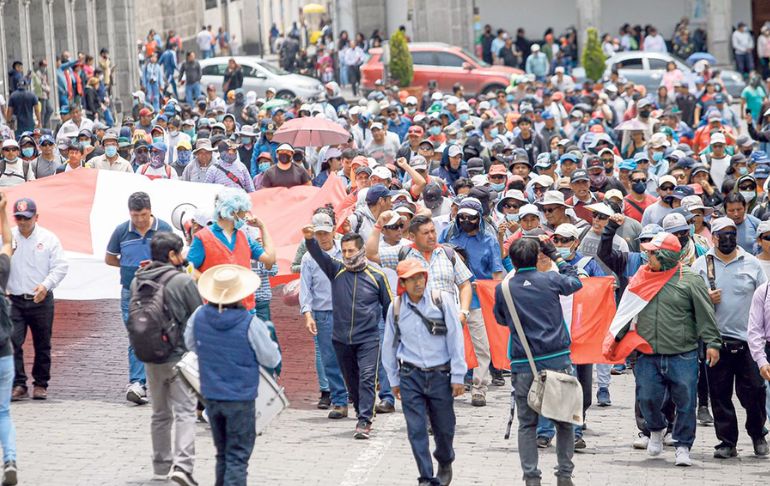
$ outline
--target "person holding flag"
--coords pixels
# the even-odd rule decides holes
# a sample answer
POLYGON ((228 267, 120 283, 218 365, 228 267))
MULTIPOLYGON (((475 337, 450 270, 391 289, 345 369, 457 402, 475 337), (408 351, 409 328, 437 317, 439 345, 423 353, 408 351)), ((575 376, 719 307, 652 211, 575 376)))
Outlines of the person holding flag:
POLYGON ((637 396, 643 417, 650 431, 650 439, 646 448, 650 456, 659 456, 663 449, 663 438, 668 422, 660 407, 668 394, 674 403, 676 416, 672 433, 676 446, 675 466, 691 466, 690 449, 695 439, 696 417, 696 397, 698 374, 698 355, 699 339, 706 343, 706 358, 709 366, 714 367, 719 360, 722 343, 707 287, 702 278, 680 263, 681 246, 677 237, 669 233, 659 232, 652 240, 640 246, 647 254, 648 263, 642 266, 628 284, 603 344, 603 354, 612 361, 623 359, 635 349, 640 352, 635 369, 637 396), (629 330, 634 319, 636 323, 635 330, 629 330))

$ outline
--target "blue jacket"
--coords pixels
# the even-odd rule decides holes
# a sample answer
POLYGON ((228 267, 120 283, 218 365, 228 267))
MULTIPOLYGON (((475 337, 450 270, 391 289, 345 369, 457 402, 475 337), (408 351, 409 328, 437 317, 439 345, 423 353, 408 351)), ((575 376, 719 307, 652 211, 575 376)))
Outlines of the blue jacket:
POLYGON ((458 170, 451 170, 449 166, 448 160, 445 162, 442 156, 441 166, 434 170, 431 174, 444 180, 449 188, 451 188, 455 181, 460 178, 468 178, 467 170, 464 163, 460 166, 458 170))
POLYGON ((334 259, 321 249, 315 239, 305 240, 309 253, 330 281, 332 285, 333 325, 332 340, 346 344, 357 344, 379 340, 379 323, 386 318, 392 297, 387 278, 379 268, 368 264, 363 271, 357 272, 348 271, 341 261, 334 259))
POLYGON ((262 152, 270 152, 273 164, 277 163, 277 157, 276 150, 279 144, 275 142, 268 141, 263 135, 256 144, 253 150, 251 160, 249 165, 250 173, 252 177, 256 176, 258 172, 258 168, 257 159, 262 152))
POLYGON ((214 305, 204 305, 196 311, 193 330, 199 362, 201 393, 205 399, 228 401, 247 401, 256 399, 259 383, 260 372, 257 357, 249 342, 248 335, 252 317, 245 308, 225 309, 221 314, 214 305))
POLYGON ((395 133, 399 136, 400 142, 403 142, 412 123, 407 117, 401 116, 400 119, 400 124, 396 124, 391 120, 388 121, 388 131, 395 133))
POLYGON ((177 64, 176 53, 173 49, 168 49, 163 52, 158 60, 158 64, 162 66, 166 78, 174 77, 173 76, 177 69, 177 64))
MULTIPOLYGON (((563 261, 559 266, 559 273, 551 272, 540 272, 533 268, 520 268, 508 283, 514 302, 515 307, 538 369, 561 369, 569 365, 569 347, 571 342, 569 330, 564 320, 559 297, 570 295, 583 288, 574 266, 563 261)), ((494 312, 497 322, 508 326, 510 330, 509 347, 508 351, 511 362, 512 371, 526 372, 530 369, 527 360, 526 354, 519 338, 502 292, 501 283, 495 288, 495 297, 494 312)))

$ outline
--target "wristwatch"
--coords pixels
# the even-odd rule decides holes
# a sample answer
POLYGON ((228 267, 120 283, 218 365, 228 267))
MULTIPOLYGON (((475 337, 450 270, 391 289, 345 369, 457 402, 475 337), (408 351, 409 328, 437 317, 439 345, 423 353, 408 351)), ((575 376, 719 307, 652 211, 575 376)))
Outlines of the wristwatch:
POLYGON ((460 313, 466 317, 466 320, 469 317, 470 311, 468 310, 461 310, 460 313))

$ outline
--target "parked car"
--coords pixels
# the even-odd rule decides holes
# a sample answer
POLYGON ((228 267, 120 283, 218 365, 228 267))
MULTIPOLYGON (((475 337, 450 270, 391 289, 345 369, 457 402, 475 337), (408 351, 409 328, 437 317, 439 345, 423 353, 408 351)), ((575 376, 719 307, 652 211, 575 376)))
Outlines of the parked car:
MULTIPOLYGON (((426 87, 429 81, 434 80, 438 83, 438 89, 443 92, 451 92, 454 83, 462 84, 466 94, 473 95, 492 92, 498 89, 503 89, 509 85, 511 75, 524 73, 520 70, 504 66, 488 65, 463 48, 442 43, 410 43, 409 48, 413 61, 414 74, 412 86, 426 87)), ((369 51, 370 59, 361 68, 361 84, 365 93, 373 90, 375 81, 383 78, 382 49, 374 48, 369 51)))
MULTIPOLYGON (((619 75, 634 83, 644 85, 649 92, 653 92, 659 87, 668 62, 673 61, 691 84, 698 75, 687 64, 678 58, 669 54, 640 51, 627 51, 617 53, 606 60, 606 66, 605 76, 609 76, 613 66, 617 66, 619 75)), ((722 69, 720 77, 724 82, 726 90, 733 97, 739 97, 745 87, 745 83, 741 74, 733 70, 722 69)), ((576 82, 582 82, 585 78, 585 70, 580 67, 573 70, 572 75, 576 82)))
MULTIPOLYGON (((253 90, 257 93, 257 97, 264 97, 267 89, 271 87, 275 89, 277 98, 291 99, 298 97, 308 100, 316 99, 324 90, 323 86, 317 79, 302 75, 289 73, 278 67, 258 57, 250 57, 243 56, 234 58, 237 63, 241 65, 243 72, 243 90, 247 92, 253 90)), ((224 77, 230 57, 218 57, 199 60, 202 70, 202 78, 201 83, 205 86, 212 83, 216 88, 221 95, 224 77)))

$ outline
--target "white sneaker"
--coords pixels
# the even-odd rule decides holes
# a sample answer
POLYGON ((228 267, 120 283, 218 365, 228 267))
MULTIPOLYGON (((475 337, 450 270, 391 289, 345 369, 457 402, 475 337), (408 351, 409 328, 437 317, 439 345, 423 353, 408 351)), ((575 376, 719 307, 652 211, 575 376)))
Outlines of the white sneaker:
POLYGON ((687 467, 692 466, 692 461, 690 455, 690 451, 688 447, 682 446, 677 446, 675 454, 675 466, 680 466, 687 467))
POLYGON ((148 402, 145 388, 139 382, 135 382, 128 385, 126 389, 126 400, 139 405, 147 404, 148 402))
POLYGON ((647 449, 649 442, 650 438, 641 433, 639 433, 637 437, 634 441, 633 444, 633 448, 643 450, 647 449))
POLYGON ((675 446, 677 443, 677 441, 673 439, 672 434, 670 433, 666 433, 663 439, 663 444, 666 446, 675 446))
POLYGON ((665 429, 658 431, 651 431, 649 441, 647 447, 647 451, 649 455, 654 457, 660 455, 663 449, 663 436, 665 429))

